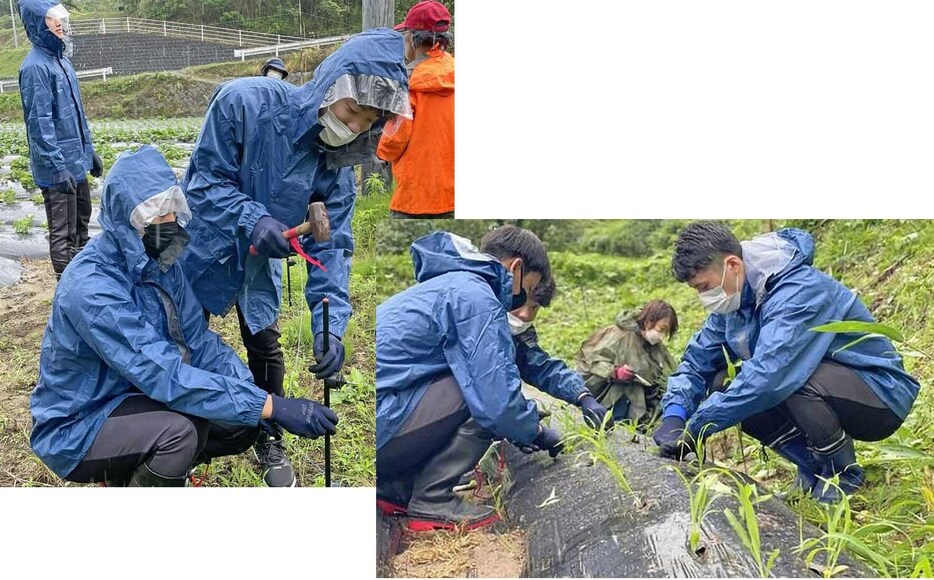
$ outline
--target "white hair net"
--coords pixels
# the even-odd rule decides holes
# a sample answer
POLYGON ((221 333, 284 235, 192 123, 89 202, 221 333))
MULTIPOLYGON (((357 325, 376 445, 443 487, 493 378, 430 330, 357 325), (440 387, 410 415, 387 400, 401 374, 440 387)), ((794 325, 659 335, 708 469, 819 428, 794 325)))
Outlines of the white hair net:
POLYGON ((130 216, 130 223, 142 236, 144 228, 152 223, 154 219, 174 212, 179 226, 184 227, 190 222, 192 215, 182 190, 177 184, 149 198, 135 207, 130 216))
POLYGON ((319 107, 324 108, 343 98, 353 98, 358 104, 375 108, 408 118, 412 118, 412 114, 408 92, 400 82, 380 76, 360 74, 346 74, 339 77, 327 91, 319 107))

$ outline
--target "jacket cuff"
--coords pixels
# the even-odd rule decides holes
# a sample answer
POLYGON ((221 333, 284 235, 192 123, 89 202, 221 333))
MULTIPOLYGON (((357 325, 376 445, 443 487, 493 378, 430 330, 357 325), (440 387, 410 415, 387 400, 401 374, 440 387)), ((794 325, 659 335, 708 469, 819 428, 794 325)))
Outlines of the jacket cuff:
POLYGON ((687 410, 683 406, 678 404, 672 403, 666 407, 663 414, 662 419, 666 418, 670 416, 676 416, 680 418, 685 421, 687 420, 687 410))
POLYGON ((247 238, 251 238, 256 224, 262 217, 271 216, 263 205, 256 202, 247 202, 241 214, 239 225, 244 231, 247 238))

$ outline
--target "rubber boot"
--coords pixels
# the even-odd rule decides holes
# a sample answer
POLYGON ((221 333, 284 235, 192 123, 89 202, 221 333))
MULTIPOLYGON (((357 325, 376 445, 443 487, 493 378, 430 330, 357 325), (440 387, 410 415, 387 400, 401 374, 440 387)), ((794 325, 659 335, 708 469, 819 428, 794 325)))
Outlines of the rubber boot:
POLYGON ((774 451, 792 463, 797 466, 797 475, 791 491, 795 493, 810 493, 818 482, 816 474, 820 469, 820 464, 815 460, 811 450, 807 447, 805 437, 797 432, 792 438, 772 447, 774 451))
POLYGON ((810 495, 822 503, 836 503, 842 500, 841 492, 848 495, 854 492, 863 485, 865 478, 863 469, 857 464, 854 443, 850 436, 845 436, 839 445, 835 445, 829 450, 811 450, 815 459, 820 464, 820 471, 816 474, 823 478, 829 480, 835 476, 840 476, 836 487, 819 480, 810 495))
POLYGON ((412 493, 412 480, 411 476, 402 476, 397 479, 390 479, 385 477, 377 479, 377 507, 384 515, 391 516, 403 516, 407 514, 407 506, 410 500, 412 493))
POLYGON ((144 463, 137 468, 130 480, 127 486, 130 487, 185 487, 187 480, 187 476, 169 477, 165 477, 155 473, 144 463))
POLYGON ((408 506, 408 528, 412 531, 423 531, 461 527, 475 529, 495 523, 499 519, 494 509, 488 506, 475 504, 462 499, 454 493, 453 488, 463 474, 477 464, 490 446, 492 438, 489 432, 481 428, 471 419, 462 425, 451 440, 439 453, 429 460, 415 476, 413 482, 413 494, 408 506))

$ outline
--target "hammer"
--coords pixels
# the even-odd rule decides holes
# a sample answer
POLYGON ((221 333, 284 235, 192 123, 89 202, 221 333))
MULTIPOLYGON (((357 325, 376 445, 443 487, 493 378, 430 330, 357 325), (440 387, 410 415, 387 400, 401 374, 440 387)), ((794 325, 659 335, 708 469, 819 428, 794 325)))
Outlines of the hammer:
MULTIPOLYGON (((311 202, 308 207, 308 219, 301 224, 285 231, 282 234, 285 238, 291 240, 303 235, 312 234, 317 243, 330 240, 330 226, 329 219, 324 202, 311 202)), ((252 244, 249 249, 251 255, 257 256, 259 254, 252 244)))

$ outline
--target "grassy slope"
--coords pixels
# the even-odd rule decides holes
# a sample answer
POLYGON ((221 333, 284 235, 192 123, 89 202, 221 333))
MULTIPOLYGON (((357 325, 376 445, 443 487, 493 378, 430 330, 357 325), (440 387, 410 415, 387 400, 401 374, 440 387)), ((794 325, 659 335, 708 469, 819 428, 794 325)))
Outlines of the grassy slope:
MULTIPOLYGON (((909 222, 862 222, 840 221, 797 223, 776 222, 776 226, 801 225, 813 232, 817 240, 816 266, 830 273, 858 292, 880 321, 900 328, 917 348, 934 353, 934 327, 931 323, 934 282, 934 220, 909 222)), ((669 273, 670 249, 642 259, 554 251, 551 256, 560 288, 552 307, 543 310, 536 324, 543 347, 573 364, 579 344, 595 329, 612 323, 617 310, 638 306, 652 298, 666 299, 676 307, 683 330, 669 346, 673 353, 681 353, 692 332, 701 326, 706 315, 692 290, 673 281, 669 273)), ((853 501, 854 526, 883 521, 895 522, 905 533, 864 529, 863 542, 893 559, 887 572, 908 575, 923 557, 934 558, 934 413, 931 387, 934 382, 934 360, 907 358, 906 367, 923 383, 921 395, 902 430, 883 444, 899 442, 921 450, 928 459, 892 461, 880 444, 859 443, 860 458, 867 470, 868 485, 853 501)), ((406 254, 383 257, 372 273, 380 280, 380 301, 412 283, 411 262, 406 254)), ((785 489, 794 475, 783 459, 762 462, 746 437, 748 470, 767 485, 785 489)), ((722 461, 742 469, 741 454, 732 431, 721 436, 734 452, 722 461)), ((734 229, 747 237, 761 229, 762 221, 737 222, 734 229)), ((805 516, 820 524, 820 514, 811 503, 803 503, 798 508, 805 516)), ((613 228, 615 224, 596 224, 594 230, 613 228)), ((465 227, 452 221, 451 229, 465 227)))

